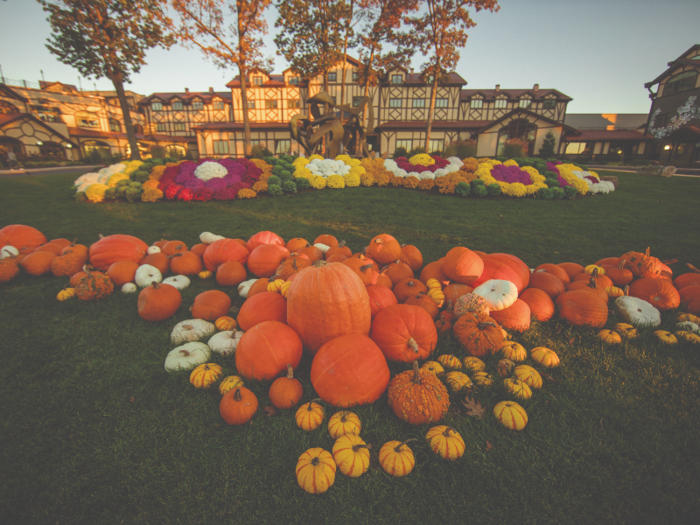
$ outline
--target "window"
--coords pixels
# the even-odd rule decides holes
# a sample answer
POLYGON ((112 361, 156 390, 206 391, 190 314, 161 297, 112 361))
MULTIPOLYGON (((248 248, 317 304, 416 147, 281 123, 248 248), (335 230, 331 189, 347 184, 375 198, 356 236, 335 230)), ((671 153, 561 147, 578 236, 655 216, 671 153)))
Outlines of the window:
POLYGON ((413 99, 412 102, 412 107, 415 108, 424 108, 425 106, 425 99, 413 99))
POLYGON ((76 120, 78 127, 99 128, 99 121, 97 116, 91 113, 85 112, 80 112, 76 114, 76 120))
POLYGON ((254 109, 256 108, 256 104, 255 100, 249 100, 251 99, 247 100, 247 105, 248 109, 254 109))
POLYGON ((546 99, 543 104, 543 109, 554 109, 556 106, 556 99, 546 99))
POLYGON ((182 122, 178 122, 174 123, 174 130, 177 131, 186 131, 187 129, 186 123, 182 122))
POLYGON ((337 73, 335 72, 330 72, 332 73, 328 73, 328 82, 336 82, 337 80, 337 73))
POLYGON ((497 98, 495 102, 495 108, 498 109, 502 109, 507 108, 507 99, 505 98, 497 98))
POLYGON ((174 101, 172 104, 172 110, 175 111, 182 111, 183 109, 183 102, 181 101, 174 101))
POLYGON ((665 86, 663 94, 664 96, 673 94, 695 88, 695 86, 698 73, 694 71, 689 71, 676 75, 668 80, 665 86))
MULTIPOLYGON (((62 122, 59 108, 51 108, 43 106, 33 106, 33 114, 39 119, 45 122, 62 122)), ((0 113, 3 113, 2 107, 0 107, 0 113)), ((14 112, 19 113, 16 107, 14 112)), ((8 103, 8 106, 15 107, 8 103)), ((11 113, 11 110, 6 112, 11 113)), ((2 102, 0 100, 0 105, 2 102)))
POLYGON ((522 108, 530 108, 531 104, 531 99, 525 98, 526 99, 521 99, 519 102, 519 107, 522 108))
POLYGON ((354 96, 352 102, 352 106, 355 107, 359 107, 361 102, 364 97, 358 96, 354 96))
POLYGON ((109 123, 110 131, 115 132, 121 132, 121 125, 119 121, 115 119, 109 119, 109 123))
POLYGON ((289 84, 292 85, 298 85, 299 83, 299 77, 297 76, 293 76, 289 77, 289 84))
POLYGON ((397 98, 391 98, 390 101, 389 107, 394 108, 401 108, 402 106, 402 100, 397 98))
POLYGON ((358 82, 359 80, 359 74, 357 71, 353 71, 352 74, 352 82, 358 82))
POLYGON ((214 100, 212 104, 214 110, 224 110, 224 102, 221 100, 214 100))
POLYGON ((151 109, 154 111, 161 111, 163 110, 162 103, 163 102, 157 101, 153 101, 151 105, 151 109))
POLYGON ((192 102, 192 109, 196 111, 200 111, 203 110, 203 102, 198 100, 192 102))
POLYGON ((573 142, 566 145, 565 154, 569 155, 574 154, 581 154, 585 151, 586 143, 582 142, 573 142))
POLYGON ((262 86, 263 82, 263 77, 261 76, 257 76, 253 77, 253 84, 256 86, 262 86))
POLYGON ((499 130, 497 155, 503 155, 504 153, 507 140, 515 138, 519 139, 527 143, 528 149, 525 153, 530 156, 533 153, 535 140, 538 127, 524 118, 513 120, 499 130))
POLYGON ((229 154, 229 144, 228 140, 213 140, 213 146, 214 154, 220 155, 229 154))
POLYGON ((403 83, 403 79, 402 75, 398 74, 394 74, 396 75, 392 75, 391 80, 391 84, 401 84, 403 83))
POLYGON ((266 109, 277 109, 277 101, 275 100, 267 100, 265 101, 266 109))
POLYGON ((0 100, 0 114, 19 113, 21 113, 20 112, 17 107, 10 103, 2 100, 0 100))
POLYGON ((403 148, 407 151, 411 151, 412 147, 412 140, 408 139, 410 140, 397 140, 396 143, 396 148, 403 148))
POLYGON ((164 123, 157 123, 156 126, 156 132, 165 132, 167 131, 166 124, 164 123))
POLYGON ((277 140, 276 143, 275 153, 278 154, 283 154, 287 153, 291 151, 291 140, 287 139, 283 140, 277 140))
POLYGON ((448 107, 448 99, 446 98, 436 98, 436 102, 435 107, 438 108, 444 108, 448 107))
POLYGON ((442 140, 430 140, 430 152, 441 152, 443 148, 444 141, 442 140))
POLYGON ((470 103, 470 107, 473 108, 482 108, 483 106, 483 99, 472 99, 470 103))
POLYGON ((288 108, 293 109, 299 109, 300 107, 300 100, 298 99, 290 99, 288 102, 288 108))

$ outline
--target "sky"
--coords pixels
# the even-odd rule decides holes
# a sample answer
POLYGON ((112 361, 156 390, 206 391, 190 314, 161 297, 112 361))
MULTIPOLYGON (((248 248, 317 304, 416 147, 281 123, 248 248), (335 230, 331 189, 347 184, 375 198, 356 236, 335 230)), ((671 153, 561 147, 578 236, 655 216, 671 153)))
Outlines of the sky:
MULTIPOLYGON (((645 84, 664 72, 668 63, 700 41, 697 23, 700 18, 700 1, 694 0, 500 0, 500 10, 495 13, 484 11, 472 15, 478 26, 469 30, 469 37, 456 70, 468 83, 467 89, 489 89, 500 83, 502 89, 530 88, 536 83, 543 89, 556 89, 572 98, 566 113, 648 113, 651 103, 645 84)), ((0 66, 4 78, 37 82, 43 79, 78 85, 85 89, 113 90, 109 79, 80 79, 77 70, 61 63, 44 47, 51 31, 45 14, 36 0, 0 0, 0 66)), ((227 91, 225 84, 238 74, 236 66, 223 71, 207 61, 199 51, 175 46, 168 50, 150 49, 140 73, 133 75, 127 89, 146 95, 156 92, 207 91, 211 86, 216 91, 227 91)), ((288 65, 276 52, 274 41, 274 24, 277 14, 273 7, 267 14, 270 32, 265 39, 265 54, 275 61, 274 73, 281 73, 288 65)), ((417 56, 411 65, 420 70, 421 60, 417 56)))

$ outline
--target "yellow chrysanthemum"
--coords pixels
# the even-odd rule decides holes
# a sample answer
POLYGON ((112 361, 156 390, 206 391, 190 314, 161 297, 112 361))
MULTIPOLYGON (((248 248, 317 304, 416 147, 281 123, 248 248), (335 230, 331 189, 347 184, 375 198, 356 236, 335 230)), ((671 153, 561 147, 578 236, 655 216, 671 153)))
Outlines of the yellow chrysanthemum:
POLYGON ((310 161, 310 160, 304 157, 299 157, 293 161, 292 165, 296 168, 298 168, 306 166, 310 161))
POLYGON ((353 158, 350 159, 350 160, 345 163, 351 166, 351 167, 360 166, 361 163, 359 159, 353 158))
POLYGON ((316 159, 320 160, 324 160, 324 157, 320 155, 316 154, 309 156, 309 162, 316 159))
POLYGON ((98 203, 103 201, 105 192, 109 187, 108 185, 96 183, 89 186, 86 190, 86 195, 87 199, 91 202, 98 203))
MULTIPOLYGON (((539 188, 534 184, 530 184, 532 185, 527 185, 525 186, 527 194, 529 195, 533 195, 537 192, 539 188)), ((546 188, 546 183, 545 186, 546 188)))
POLYGON ((258 180, 253 184, 252 189, 257 193, 264 192, 268 190, 268 184, 267 182, 262 180, 258 180))
POLYGON ((293 176, 296 178, 305 178, 311 181, 315 176, 308 168, 300 167, 302 168, 297 168, 294 172, 293 176))
POLYGON ((238 192, 237 197, 237 198, 242 199, 253 198, 257 196, 256 192, 254 190, 247 188, 243 188, 238 192))
POLYGON ((163 197, 163 192, 157 188, 146 188, 143 192, 141 196, 141 202, 155 202, 159 200, 163 197))
POLYGON ((322 189, 326 187, 327 182, 325 178, 321 176, 315 176, 310 182, 313 188, 318 189, 322 189))
POLYGON ((158 189, 160 183, 156 180, 150 179, 141 185, 144 190, 149 189, 158 189))
POLYGON ((359 165, 354 165, 349 171, 349 173, 357 174, 359 176, 366 172, 366 168, 362 166, 358 164, 359 165))
POLYGON ((339 161, 343 161, 341 162, 347 163, 351 160, 350 156, 345 154, 340 154, 342 155, 337 155, 334 160, 339 161))
POLYGON ((435 160, 429 155, 425 153, 422 153, 415 155, 409 159, 409 163, 416 165, 429 166, 435 163, 435 160))
POLYGON ((491 161, 491 159, 487 157, 485 157, 483 158, 477 159, 477 160, 479 164, 486 163, 490 163, 491 161))
POLYGON ((521 183, 511 183, 509 190, 509 195, 517 197, 522 197, 527 194, 527 190, 525 186, 521 183))
POLYGON ((517 166, 519 167, 518 163, 514 160, 513 159, 509 159, 502 164, 505 166, 517 166))
POLYGON ((166 166, 162 165, 159 165, 154 167, 151 171, 149 175, 149 179, 158 181, 161 177, 166 169, 166 166))
POLYGON ((360 175, 351 171, 344 176, 345 184, 346 187, 358 187, 361 183, 361 179, 360 175))
POLYGON ((370 172, 364 172, 360 177, 362 186, 369 187, 373 186, 375 182, 374 175, 370 172))
POLYGON ((111 176, 110 177, 107 183, 108 187, 113 188, 111 187, 116 187, 118 182, 121 180, 129 180, 129 175, 125 173, 116 173, 111 176))
POLYGON ((344 177, 336 174, 328 176, 326 184, 328 188, 340 189, 345 187, 345 181, 344 177))

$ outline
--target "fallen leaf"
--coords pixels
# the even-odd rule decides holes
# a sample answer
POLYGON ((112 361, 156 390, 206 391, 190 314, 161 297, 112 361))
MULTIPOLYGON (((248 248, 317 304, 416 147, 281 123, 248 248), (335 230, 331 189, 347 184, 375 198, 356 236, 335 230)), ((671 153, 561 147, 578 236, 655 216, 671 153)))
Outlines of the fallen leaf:
POLYGON ((488 452, 494 448, 490 443, 491 442, 486 441, 486 451, 488 452))
POLYGON ((485 412, 485 408, 476 400, 469 396, 467 396, 462 402, 462 404, 465 408, 468 416, 472 417, 476 417, 482 419, 485 412))
POLYGON ((130 403, 134 403, 135 401, 135 397, 130 397, 129 401, 130 403))
POLYGON ((559 383, 561 383, 561 380, 553 377, 548 374, 544 373, 542 373, 541 376, 548 381, 556 384, 559 383))
POLYGON ((575 338, 572 338, 569 341, 569 343, 572 347, 574 344, 575 338))
POLYGON ((273 417, 277 415, 277 413, 274 407, 272 406, 266 406, 262 409, 266 412, 267 417, 273 417))

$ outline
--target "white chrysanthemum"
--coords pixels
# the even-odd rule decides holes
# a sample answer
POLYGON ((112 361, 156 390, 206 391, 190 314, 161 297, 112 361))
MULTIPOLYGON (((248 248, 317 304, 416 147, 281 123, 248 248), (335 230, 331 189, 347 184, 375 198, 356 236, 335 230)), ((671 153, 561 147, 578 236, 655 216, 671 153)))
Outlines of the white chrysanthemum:
POLYGON ((420 173, 417 172, 417 171, 413 171, 406 175, 408 177, 414 177, 418 179, 420 179, 420 173))
POLYGON ((460 170, 461 166, 459 166, 455 164, 449 164, 444 168, 448 173, 452 173, 460 170))
POLYGON ((424 171, 419 174, 419 179, 424 180, 429 179, 434 180, 435 178, 435 174, 432 172, 428 171, 424 171))
POLYGON ((97 172, 89 172, 91 173, 86 173, 82 175, 74 181, 74 185, 78 185, 84 182, 90 180, 88 181, 96 182, 99 175, 97 172))
POLYGON ((195 177, 199 178, 200 180, 207 181, 214 178, 222 178, 226 176, 227 172, 226 168, 217 162, 212 162, 208 161, 203 163, 197 167, 194 173, 195 177))
POLYGON ((398 165, 396 163, 393 159, 385 159, 384 162, 384 168, 388 171, 393 172, 393 170, 398 169, 398 165))
POLYGON ((305 167, 313 174, 317 176, 321 176, 321 172, 317 163, 309 162, 305 167))
POLYGON ((337 173, 342 176, 347 175, 349 172, 351 168, 352 167, 346 164, 342 164, 342 165, 338 167, 337 173))
POLYGON ((434 174, 434 178, 438 178, 447 175, 449 172, 445 169, 441 169, 443 168, 435 170, 434 174))
POLYGON ((461 167, 463 164, 462 160, 458 157, 454 156, 450 157, 449 156, 446 160, 451 164, 454 164, 458 166, 459 167, 461 167))
POLYGON ((101 176, 106 175, 108 177, 116 173, 122 172, 127 168, 126 164, 121 163, 117 163, 101 169, 97 172, 101 176))

